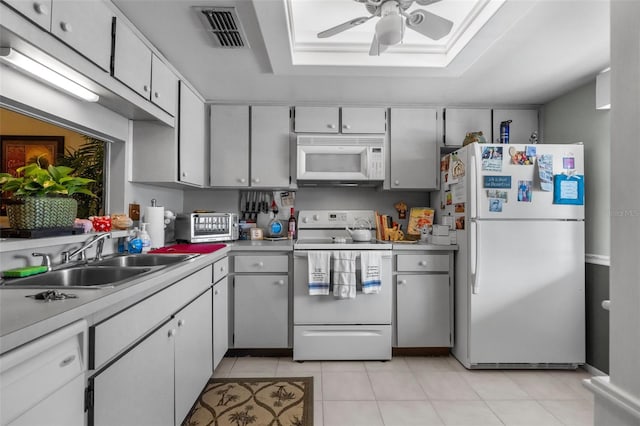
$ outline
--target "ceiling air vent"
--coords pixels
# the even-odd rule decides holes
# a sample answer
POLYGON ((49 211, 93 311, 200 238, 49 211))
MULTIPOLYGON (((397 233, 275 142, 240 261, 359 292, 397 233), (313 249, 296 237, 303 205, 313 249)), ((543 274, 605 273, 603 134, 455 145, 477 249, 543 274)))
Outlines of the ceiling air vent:
POLYGON ((226 48, 243 48, 248 47, 248 43, 240 22, 235 7, 200 7, 196 9, 210 32, 217 47, 226 48))

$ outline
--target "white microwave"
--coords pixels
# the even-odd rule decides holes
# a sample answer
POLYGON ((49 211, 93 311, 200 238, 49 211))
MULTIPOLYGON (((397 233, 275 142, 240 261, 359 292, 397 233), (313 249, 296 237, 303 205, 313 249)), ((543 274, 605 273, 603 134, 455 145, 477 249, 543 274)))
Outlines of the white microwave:
POLYGON ((319 135, 297 135, 297 179, 299 183, 310 182, 328 182, 361 183, 383 181, 385 176, 384 136, 319 135))

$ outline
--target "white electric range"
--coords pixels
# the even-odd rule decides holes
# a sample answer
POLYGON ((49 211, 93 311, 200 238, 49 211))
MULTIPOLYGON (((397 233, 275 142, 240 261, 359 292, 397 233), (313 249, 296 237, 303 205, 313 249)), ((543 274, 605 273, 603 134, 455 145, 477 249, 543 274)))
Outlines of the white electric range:
POLYGON ((375 240, 375 213, 370 210, 314 210, 298 212, 298 238, 294 245, 294 274, 293 319, 294 325, 293 360, 391 360, 392 333, 392 244, 375 240), (356 297, 344 299, 333 296, 332 291, 327 295, 310 295, 308 284, 309 269, 308 264, 308 253, 316 251, 330 251, 333 258, 340 251, 355 252, 356 280, 356 297), (380 255, 380 292, 376 294, 363 294, 361 287, 359 254, 364 251, 378 251, 380 255), (372 240, 364 242, 353 242, 346 228, 364 220, 370 222, 372 240))

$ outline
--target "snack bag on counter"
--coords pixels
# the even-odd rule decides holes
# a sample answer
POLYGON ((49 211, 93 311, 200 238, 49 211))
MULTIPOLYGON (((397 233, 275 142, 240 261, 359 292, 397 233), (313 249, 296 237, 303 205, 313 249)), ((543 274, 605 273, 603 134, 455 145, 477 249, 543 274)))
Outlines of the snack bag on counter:
POLYGON ((90 216, 89 219, 92 222, 93 228, 96 232, 107 232, 111 231, 112 222, 110 216, 90 216))

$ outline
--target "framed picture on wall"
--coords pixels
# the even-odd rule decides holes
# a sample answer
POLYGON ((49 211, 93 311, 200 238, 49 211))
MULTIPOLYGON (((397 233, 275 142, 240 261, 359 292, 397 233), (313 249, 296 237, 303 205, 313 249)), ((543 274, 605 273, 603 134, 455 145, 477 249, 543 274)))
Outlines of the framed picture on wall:
POLYGON ((40 155, 42 160, 46 163, 41 165, 46 168, 49 164, 55 164, 57 158, 64 153, 64 136, 33 136, 11 135, 0 135, 0 142, 1 146, 0 155, 0 171, 11 174, 15 176, 18 168, 35 161, 40 155))

